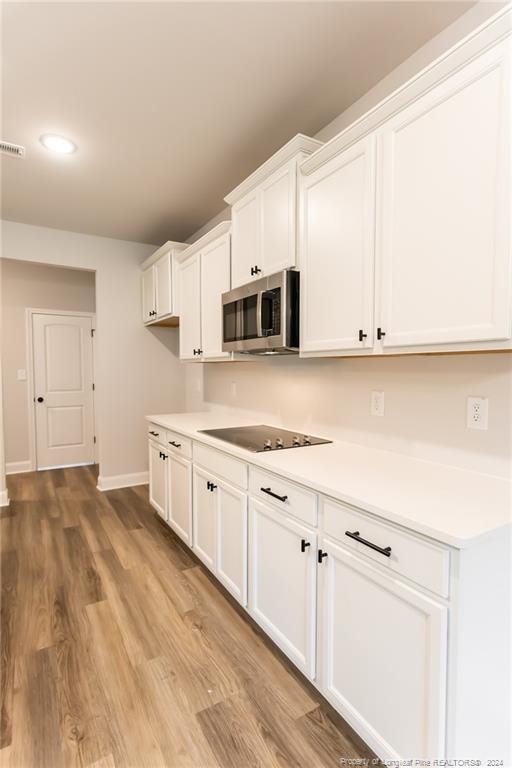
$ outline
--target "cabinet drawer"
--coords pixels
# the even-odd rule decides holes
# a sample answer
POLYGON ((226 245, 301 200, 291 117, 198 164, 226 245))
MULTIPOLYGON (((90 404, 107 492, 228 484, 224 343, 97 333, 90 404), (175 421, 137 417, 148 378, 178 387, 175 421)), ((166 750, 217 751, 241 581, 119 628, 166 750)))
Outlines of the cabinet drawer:
POLYGON ((348 548, 375 561, 380 565, 401 575, 443 597, 447 597, 449 593, 449 550, 393 527, 340 503, 323 498, 323 530, 325 535, 336 539, 348 548), (389 557, 348 536, 346 532, 355 533, 362 539, 381 548, 392 548, 389 557))
POLYGON ((148 423, 147 428, 147 437, 152 440, 161 444, 162 445, 166 445, 166 431, 161 427, 157 425, 152 423, 148 423))
POLYGON ((249 487, 251 495, 274 505, 285 513, 293 516, 314 527, 317 525, 317 495, 302 487, 259 469, 251 466, 249 487))
POLYGON ((172 431, 166 430, 166 448, 171 452, 181 456, 184 458, 192 458, 192 442, 190 439, 172 431))
POLYGON ((222 452, 204 445, 198 442, 194 442, 194 462, 209 470, 214 474, 224 479, 241 488, 247 489, 247 464, 222 452))

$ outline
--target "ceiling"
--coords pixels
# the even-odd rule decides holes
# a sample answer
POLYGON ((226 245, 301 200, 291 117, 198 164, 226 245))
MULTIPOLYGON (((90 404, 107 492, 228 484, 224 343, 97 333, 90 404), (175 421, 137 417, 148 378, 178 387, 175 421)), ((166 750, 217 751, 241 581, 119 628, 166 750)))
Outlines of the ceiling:
POLYGON ((3 3, 3 139, 27 146, 26 159, 2 158, 2 217, 22 222, 154 244, 187 238, 223 207, 223 196, 298 131, 312 136, 408 56, 473 4, 457 2, 323 2, 67 3, 3 3), (61 133, 79 144, 76 155, 53 157, 37 140, 45 132, 61 133))

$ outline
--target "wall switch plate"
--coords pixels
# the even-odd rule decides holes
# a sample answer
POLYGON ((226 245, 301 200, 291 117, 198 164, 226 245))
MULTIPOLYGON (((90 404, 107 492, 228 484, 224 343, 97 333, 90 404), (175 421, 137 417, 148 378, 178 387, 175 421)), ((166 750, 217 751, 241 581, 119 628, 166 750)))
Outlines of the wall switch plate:
POLYGON ((385 412, 385 396, 383 391, 372 391, 371 396, 370 411, 372 416, 383 417, 385 412))
POLYGON ((484 430, 488 429, 488 398, 470 396, 467 399, 467 416, 466 425, 468 429, 484 430))
POLYGON ((26 381, 27 379, 27 373, 26 369, 17 369, 17 380, 22 381, 26 381))

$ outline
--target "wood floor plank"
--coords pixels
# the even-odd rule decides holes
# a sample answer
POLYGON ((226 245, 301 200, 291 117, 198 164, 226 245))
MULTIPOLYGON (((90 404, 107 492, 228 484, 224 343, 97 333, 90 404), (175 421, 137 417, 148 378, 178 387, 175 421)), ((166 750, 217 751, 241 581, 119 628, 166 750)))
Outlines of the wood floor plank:
POLYGON ((9 551, 2 554, 1 569, 1 604, 0 608, 1 622, 0 647, 0 692, 1 696, 0 703, 0 749, 10 744, 12 737, 12 706, 14 682, 15 649, 13 643, 14 617, 16 606, 16 595, 18 575, 18 557, 16 551, 9 551))
POLYGON ((264 766, 270 768, 278 768, 279 764, 263 738, 254 719, 247 710, 241 697, 233 697, 226 701, 220 702, 198 713, 197 718, 203 732, 208 741, 213 752, 222 768, 238 768, 242 766, 250 768, 260 768, 264 766))
POLYGON ((93 466, 18 475, 9 477, 10 514, 0 518, 0 541, 2 586, 0 768, 271 768, 334 768, 342 757, 367 758, 372 753, 329 707, 151 509, 145 486, 103 493, 96 489, 97 471, 93 466))

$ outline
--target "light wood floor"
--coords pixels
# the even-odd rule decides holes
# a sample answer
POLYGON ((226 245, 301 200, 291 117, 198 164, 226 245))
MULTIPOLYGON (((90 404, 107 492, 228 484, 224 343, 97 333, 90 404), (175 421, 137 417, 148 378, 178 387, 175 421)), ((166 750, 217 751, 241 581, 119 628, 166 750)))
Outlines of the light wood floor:
POLYGON ((71 768, 78 765, 99 768, 190 768, 301 767, 340 766, 345 758, 373 758, 368 749, 242 613, 152 511, 145 487, 100 493, 95 490, 96 477, 92 467, 22 474, 8 478, 11 506, 1 514, 2 705, 0 731, 0 765, 4 768, 71 768))

